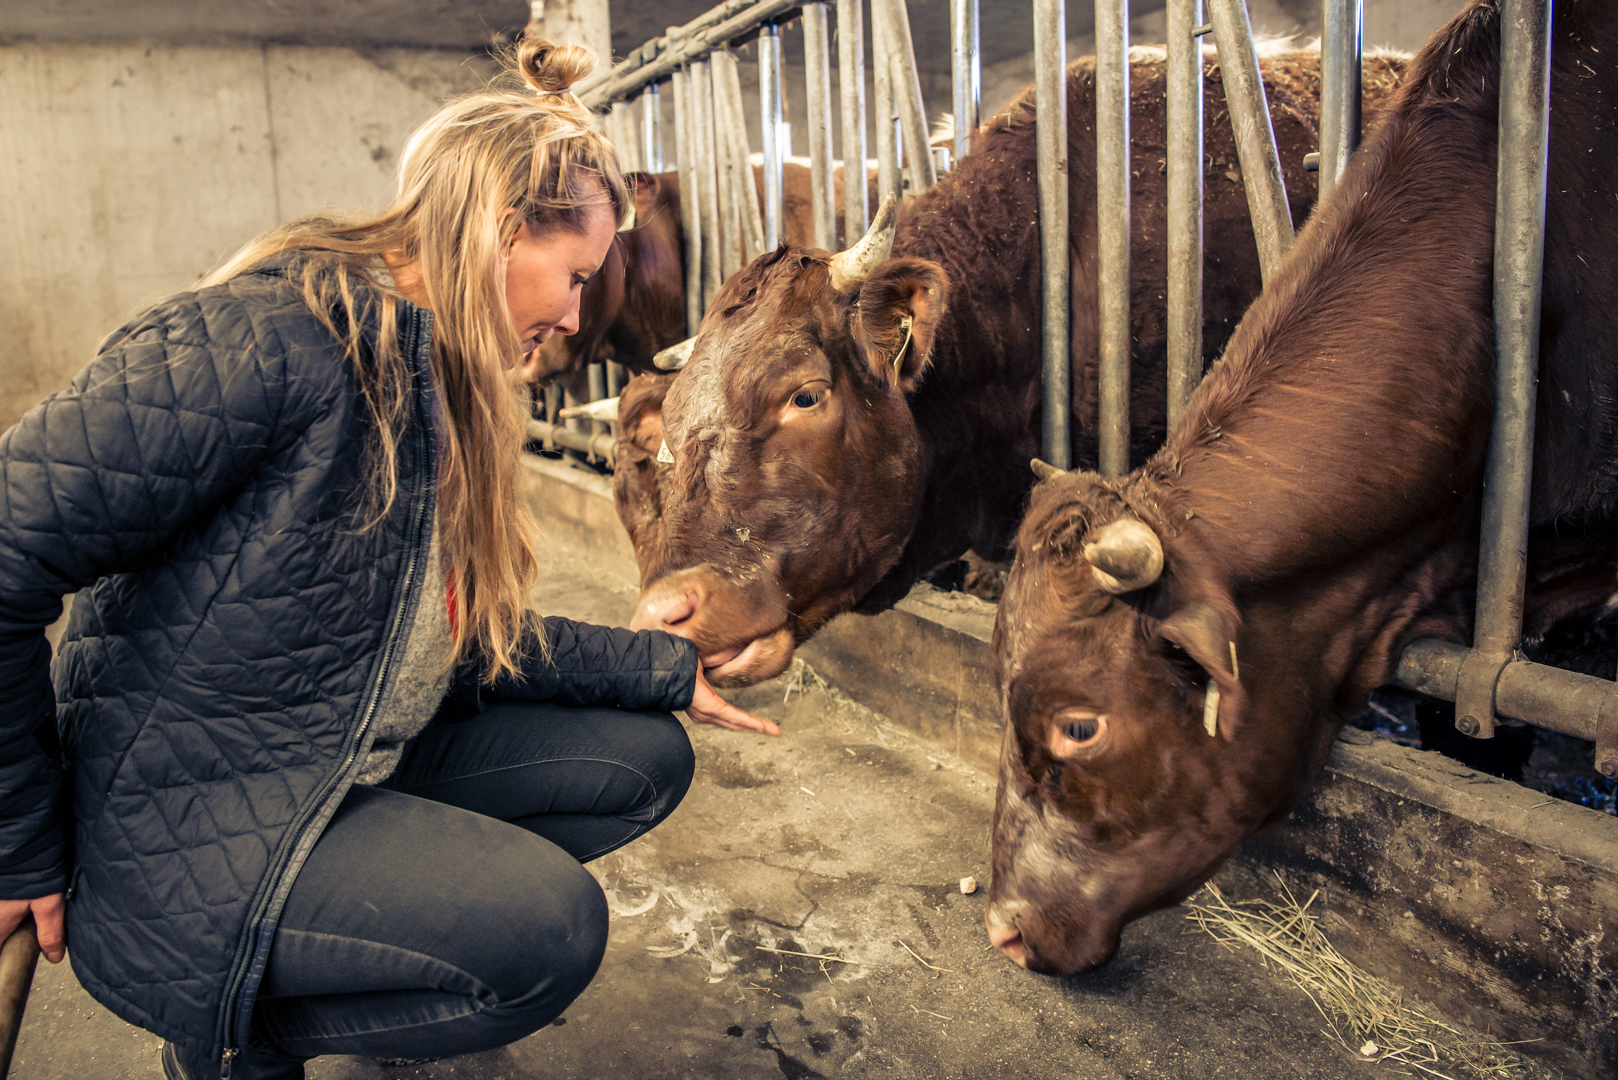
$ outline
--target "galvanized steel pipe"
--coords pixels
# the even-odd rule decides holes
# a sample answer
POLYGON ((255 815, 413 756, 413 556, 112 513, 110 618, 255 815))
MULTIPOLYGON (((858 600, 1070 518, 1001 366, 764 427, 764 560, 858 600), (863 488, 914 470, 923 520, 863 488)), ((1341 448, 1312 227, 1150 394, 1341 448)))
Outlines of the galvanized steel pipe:
POLYGON ((722 265, 718 190, 718 147, 715 127, 713 86, 709 61, 696 61, 690 67, 690 86, 697 128, 698 157, 695 163, 698 179, 698 192, 702 237, 702 295, 704 312, 709 308, 722 282, 722 265))
POLYGON ((1219 62, 1257 245, 1263 281, 1268 284, 1292 245, 1294 232, 1263 82, 1244 0, 1206 0, 1218 50, 1219 62))
POLYGON ((1096 70, 1096 131, 1099 386, 1098 463, 1102 476, 1119 477, 1129 472, 1130 398, 1130 228, 1131 218, 1128 6, 1126 0, 1095 0, 1096 70))
POLYGON ((662 127, 662 107, 659 84, 650 84, 641 96, 643 157, 646 171, 656 173, 665 172, 662 127))
POLYGON ((831 93, 829 35, 825 3, 809 3, 803 9, 806 90, 811 189, 812 239, 814 246, 828 250, 836 250, 835 226, 836 212, 832 170, 833 152, 831 121, 831 93))
POLYGON ((866 195, 866 152, 863 24, 861 0, 837 0, 837 31, 839 58, 839 86, 842 120, 841 130, 844 191, 844 246, 851 245, 866 232, 869 222, 866 195))
POLYGON ((526 425, 528 439, 539 441, 546 446, 559 446, 582 452, 590 457, 601 459, 610 465, 615 465, 617 436, 610 432, 599 434, 573 430, 565 426, 531 418, 526 425))
POLYGON ((737 206, 741 224, 743 245, 742 262, 749 262, 765 249, 764 232, 758 193, 750 160, 751 149, 748 139, 738 62, 728 54, 715 53, 728 57, 728 62, 716 65, 713 72, 716 107, 721 118, 730 161, 735 163, 737 206))
MULTIPOLYGON (((1582 739, 1597 740, 1602 721, 1618 717, 1618 683, 1520 659, 1507 662, 1498 673, 1493 692, 1495 708, 1501 715, 1582 739)), ((1471 652, 1462 645, 1424 638, 1407 646, 1390 681, 1395 686, 1447 700, 1457 699, 1464 663, 1471 652)))
POLYGON ((1039 203, 1042 279, 1042 454, 1045 461, 1064 470, 1070 465, 1070 405, 1071 401, 1069 216, 1068 189, 1064 0, 1034 0, 1036 127, 1036 164, 1039 203))
POLYGON ((905 0, 872 0, 873 22, 883 25, 883 40, 887 43, 892 93, 902 132, 905 168, 909 181, 908 195, 918 195, 936 182, 936 168, 930 149, 926 110, 923 101, 905 0))
POLYGON ((727 278, 740 269, 744 261, 740 204, 741 199, 740 184, 751 182, 751 173, 745 149, 738 152, 736 138, 740 117, 729 116, 727 95, 724 89, 737 65, 735 57, 726 50, 718 50, 710 55, 710 76, 712 83, 718 189, 720 271, 721 279, 727 278))
POLYGON ((779 27, 773 24, 761 26, 757 44, 759 55, 759 83, 765 199, 764 212, 765 247, 772 250, 780 243, 783 233, 784 205, 783 177, 784 149, 781 145, 781 125, 783 116, 782 55, 779 27))
POLYGON ((1346 166, 1349 157, 1359 144, 1361 124, 1361 88, 1363 41, 1363 0, 1323 0, 1323 32, 1321 50, 1320 152, 1318 168, 1318 198, 1324 200, 1346 166))
POLYGON ((1484 479, 1484 500, 1473 645, 1476 656, 1457 689, 1457 726, 1464 734, 1492 738, 1496 703, 1495 676, 1514 653, 1520 639, 1532 475, 1547 181, 1551 0, 1505 0, 1501 5, 1501 73, 1494 262, 1494 310, 1496 330, 1496 399, 1484 479))
POLYGON ((971 132, 977 127, 981 93, 981 56, 978 0, 951 0, 952 52, 952 102, 954 113, 954 155, 957 162, 968 153, 971 132))
POLYGON ((1201 0, 1169 0, 1167 11, 1167 253, 1167 424, 1172 431, 1202 377, 1203 368, 1203 310, 1202 279, 1204 252, 1204 88, 1200 38, 1194 32, 1201 24, 1201 0))
POLYGON ((893 47, 887 36, 887 23, 873 10, 871 23, 873 55, 873 112, 875 123, 875 144, 877 163, 877 197, 878 207, 892 193, 896 198, 903 195, 899 161, 899 143, 896 125, 893 72, 890 56, 893 47))
POLYGON ((676 152, 680 183, 681 218, 684 237, 685 273, 686 329, 689 336, 695 336, 702 317, 701 232, 695 162, 698 157, 689 74, 684 68, 675 70, 672 79, 676 134, 676 152))

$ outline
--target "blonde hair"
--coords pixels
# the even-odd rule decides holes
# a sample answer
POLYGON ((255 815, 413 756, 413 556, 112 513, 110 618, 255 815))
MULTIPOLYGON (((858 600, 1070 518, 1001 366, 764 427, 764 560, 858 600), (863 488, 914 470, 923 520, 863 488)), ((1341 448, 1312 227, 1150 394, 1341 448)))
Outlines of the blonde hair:
POLYGON ((432 362, 449 436, 440 452, 438 529, 445 566, 453 572, 457 637, 451 663, 482 655, 488 680, 518 671, 521 636, 532 618, 527 599, 538 580, 537 529, 519 494, 520 451, 525 437, 526 402, 510 372, 520 358, 520 341, 506 309, 499 255, 525 222, 535 233, 564 228, 583 233, 593 208, 604 205, 621 221, 631 204, 617 156, 590 112, 567 90, 595 67, 593 52, 529 37, 504 58, 528 89, 486 89, 449 102, 413 134, 401 158, 398 196, 381 214, 340 219, 321 217, 296 220, 250 242, 199 284, 210 285, 247 273, 286 251, 299 254, 289 267, 309 308, 338 340, 356 374, 371 422, 367 528, 381 522, 398 496, 398 440, 412 413, 413 387, 410 364, 399 350, 395 304, 402 296, 382 257, 392 253, 417 272, 434 318, 432 362))

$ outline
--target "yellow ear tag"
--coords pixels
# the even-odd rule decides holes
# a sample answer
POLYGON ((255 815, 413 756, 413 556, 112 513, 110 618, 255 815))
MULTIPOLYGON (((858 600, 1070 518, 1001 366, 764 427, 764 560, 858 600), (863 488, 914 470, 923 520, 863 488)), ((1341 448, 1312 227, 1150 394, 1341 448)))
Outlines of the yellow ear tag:
POLYGON ((908 315, 902 318, 899 325, 906 331, 905 339, 895 356, 892 363, 896 383, 900 377, 900 363, 905 351, 911 340, 912 335, 913 317, 908 315))
POLYGON ((630 205, 624 218, 616 231, 621 233, 631 231, 635 229, 637 222, 637 213, 634 205, 630 205))
POLYGON ((1220 698, 1219 686, 1210 679, 1205 693, 1204 714, 1203 718, 1205 730, 1210 737, 1217 735, 1217 726, 1220 698))
POLYGON ((661 444, 655 460, 659 463, 668 464, 673 464, 675 460, 665 439, 661 444))

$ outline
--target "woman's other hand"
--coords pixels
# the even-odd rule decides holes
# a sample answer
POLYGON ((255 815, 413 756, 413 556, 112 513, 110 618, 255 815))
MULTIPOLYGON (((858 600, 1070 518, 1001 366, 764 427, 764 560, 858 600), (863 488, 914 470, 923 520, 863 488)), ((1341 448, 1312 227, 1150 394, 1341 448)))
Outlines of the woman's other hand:
POLYGON ((771 735, 780 735, 778 725, 752 715, 723 700, 706 679, 705 673, 699 664, 696 675, 696 683, 691 704, 687 708, 686 712, 694 722, 710 724, 734 731, 751 731, 771 735))
POLYGON ((64 893, 57 893, 31 900, 0 900, 0 941, 7 939, 29 912, 33 913, 37 939, 42 953, 51 964, 59 963, 65 955, 64 893))

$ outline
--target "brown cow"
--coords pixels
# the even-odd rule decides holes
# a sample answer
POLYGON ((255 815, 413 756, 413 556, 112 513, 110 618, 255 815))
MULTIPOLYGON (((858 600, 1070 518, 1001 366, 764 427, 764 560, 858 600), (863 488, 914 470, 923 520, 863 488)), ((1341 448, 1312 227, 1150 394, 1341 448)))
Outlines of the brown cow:
MULTIPOLYGON (((788 246, 762 257, 729 280, 706 317, 687 367, 674 378, 638 380, 624 395, 615 490, 620 514, 635 543, 644 587, 634 625, 663 627, 692 638, 726 686, 756 681, 784 669, 794 648, 840 611, 879 612, 903 596, 920 577, 970 548, 991 559, 1004 555, 1032 484, 1025 462, 1037 450, 1040 425, 1040 293, 1033 99, 1030 91, 975 133, 973 150, 935 187, 908 204, 891 239, 868 238, 879 251, 856 274, 835 280, 828 252, 788 246), (666 439, 673 464, 653 460, 666 439)), ((1160 444, 1165 426, 1164 61, 1141 49, 1132 71, 1134 177, 1132 439, 1138 458, 1160 444)), ((1260 286, 1257 257, 1217 65, 1208 62, 1205 360, 1215 356, 1260 286)), ((1094 462, 1097 406, 1093 60, 1071 65, 1068 90, 1072 282, 1073 458, 1094 462)), ((1296 220, 1307 213, 1316 187, 1301 162, 1316 143, 1318 52, 1266 59, 1263 68, 1296 220)), ((1396 79, 1400 62, 1380 57, 1366 64, 1373 107, 1396 79)))
MULTIPOLYGON (((1039 972, 1079 972, 1108 962, 1126 921, 1190 895, 1252 833, 1289 812, 1325 761, 1340 727, 1390 675, 1405 644, 1421 636, 1468 641, 1495 362, 1491 311, 1500 17, 1494 3, 1474 3, 1415 57, 1394 108, 1305 230, 1272 285, 1252 307, 1161 452, 1127 478, 1111 482, 1083 472, 1053 476, 1035 489, 995 628, 994 656, 1008 714, 993 829, 989 935, 1014 961, 1039 972)), ((1609 356, 1618 335, 1618 266, 1607 251, 1618 225, 1611 175, 1618 158, 1611 103, 1618 98, 1618 7, 1584 2, 1556 6, 1549 199, 1526 631, 1538 635, 1560 618, 1597 611, 1612 593, 1618 545, 1618 371, 1609 356)))

